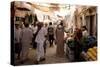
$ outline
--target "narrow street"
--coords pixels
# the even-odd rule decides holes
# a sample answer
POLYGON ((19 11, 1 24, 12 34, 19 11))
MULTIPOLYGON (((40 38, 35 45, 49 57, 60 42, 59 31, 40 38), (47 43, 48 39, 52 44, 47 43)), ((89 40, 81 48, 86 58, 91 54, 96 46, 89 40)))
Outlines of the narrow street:
POLYGON ((40 61, 39 64, 47 64, 64 63, 74 62, 87 61, 93 61, 97 60, 97 32, 98 34, 97 27, 97 19, 98 15, 97 10, 97 6, 81 5, 77 5, 53 3, 43 3, 45 4, 40 3, 30 2, 19 1, 15 1, 11 3, 11 27, 12 27, 11 29, 14 35, 15 36, 12 36, 14 40, 11 40, 11 42, 14 41, 11 46, 11 64, 14 65, 35 65, 36 63, 36 61, 40 61), (46 44, 47 44, 46 49, 46 54, 44 55, 43 45, 46 44), (34 45, 39 45, 38 46, 37 50, 32 48, 36 46, 34 45), (43 61, 41 61, 43 56, 45 56, 45 60, 43 61), (52 47, 48 47, 53 43, 54 43, 52 47), (60 56, 62 57, 57 57, 60 56), (31 44, 35 44, 33 45, 31 44), (55 45, 56 44, 58 45, 55 45))
MULTIPOLYGON (((40 64, 48 64, 61 63, 65 63, 70 61, 68 60, 67 56, 61 57, 57 57, 56 54, 56 45, 55 45, 52 47, 47 46, 46 55, 46 60, 39 63, 40 64)), ((36 50, 32 49, 30 49, 29 52, 30 52, 28 56, 29 58, 30 59, 26 61, 23 65, 29 65, 34 64, 34 62, 36 59, 36 50)), ((18 66, 19 65, 21 64, 19 62, 18 64, 19 60, 16 60, 18 66)))

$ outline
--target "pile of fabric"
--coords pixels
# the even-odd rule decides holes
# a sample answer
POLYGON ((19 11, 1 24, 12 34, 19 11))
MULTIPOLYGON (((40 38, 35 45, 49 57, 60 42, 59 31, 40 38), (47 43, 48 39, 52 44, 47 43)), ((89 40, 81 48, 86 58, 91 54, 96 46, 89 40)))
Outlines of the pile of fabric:
POLYGON ((93 47, 88 49, 88 51, 86 52, 83 51, 81 54, 85 60, 90 61, 96 61, 97 59, 97 47, 95 46, 93 47))
MULTIPOLYGON (((97 42, 96 38, 92 36, 87 36, 89 37, 82 37, 80 41, 81 47, 80 46, 81 52, 80 56, 82 60, 87 61, 91 60, 95 61, 97 58, 97 42)), ((68 48, 68 49, 65 50, 70 53, 67 53, 67 54, 70 59, 70 55, 71 57, 73 55, 74 57, 74 51, 75 53, 76 48, 74 47, 78 44, 75 43, 77 43, 75 39, 69 38, 71 39, 67 39, 66 42, 66 44, 68 48), (72 53, 73 53, 73 54, 72 55, 72 53)), ((73 59, 74 60, 76 58, 73 58, 73 59)), ((77 47, 77 49, 78 49, 78 48, 77 47)), ((72 58, 71 58, 71 59, 72 59, 72 58)))
POLYGON ((92 36, 87 36, 89 37, 82 37, 81 42, 82 46, 82 50, 86 52, 88 49, 94 46, 97 46, 96 42, 97 42, 96 38, 92 36))
POLYGON ((81 55, 85 60, 89 61, 93 61, 97 60, 97 42, 96 38, 92 36, 88 36, 87 38, 83 37, 81 41, 82 46, 82 50, 81 55))

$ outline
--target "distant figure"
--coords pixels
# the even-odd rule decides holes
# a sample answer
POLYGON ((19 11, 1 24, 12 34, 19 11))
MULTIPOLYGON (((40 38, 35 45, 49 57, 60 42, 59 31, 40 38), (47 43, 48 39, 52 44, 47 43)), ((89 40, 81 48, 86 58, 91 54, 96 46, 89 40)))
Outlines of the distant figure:
POLYGON ((45 37, 47 34, 47 30, 43 27, 43 23, 41 22, 39 22, 37 26, 38 26, 37 35, 35 41, 37 44, 37 59, 36 63, 37 65, 40 61, 45 60, 44 51, 44 44, 46 37, 45 37))
POLYGON ((21 29, 19 25, 19 22, 16 22, 15 25, 14 33, 14 37, 15 49, 15 53, 19 54, 17 55, 17 59, 20 59, 20 55, 21 49, 20 39, 21 29))
POLYGON ((85 37, 89 36, 88 30, 87 30, 86 26, 82 26, 82 36, 85 37))
POLYGON ((29 27, 29 24, 27 23, 26 22, 25 27, 22 31, 21 33, 21 37, 22 49, 22 64, 27 58, 28 60, 29 48, 31 47, 33 34, 32 35, 32 31, 29 27))
POLYGON ((53 46, 54 36, 54 29, 52 25, 52 22, 49 23, 48 31, 48 35, 49 39, 50 47, 53 46))
POLYGON ((64 55, 64 29, 62 21, 57 27, 56 32, 56 38, 57 48, 56 52, 57 50, 57 56, 59 57, 63 57, 64 55))

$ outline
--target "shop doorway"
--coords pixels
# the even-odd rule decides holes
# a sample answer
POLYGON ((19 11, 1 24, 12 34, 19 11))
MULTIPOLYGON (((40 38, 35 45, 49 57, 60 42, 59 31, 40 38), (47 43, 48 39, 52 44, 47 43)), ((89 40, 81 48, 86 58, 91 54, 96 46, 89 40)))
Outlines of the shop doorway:
POLYGON ((89 15, 91 16, 86 16, 86 26, 88 30, 90 36, 91 35, 92 36, 94 32, 94 23, 95 23, 94 19, 95 15, 89 15))

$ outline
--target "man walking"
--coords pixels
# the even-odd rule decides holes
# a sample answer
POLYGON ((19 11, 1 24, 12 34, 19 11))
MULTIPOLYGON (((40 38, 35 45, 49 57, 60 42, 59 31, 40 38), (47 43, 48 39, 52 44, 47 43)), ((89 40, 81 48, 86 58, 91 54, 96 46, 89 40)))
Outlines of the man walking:
POLYGON ((50 47, 53 46, 54 34, 54 29, 52 25, 52 22, 49 23, 48 31, 48 35, 49 39, 50 47))
POLYGON ((37 44, 37 60, 36 64, 38 64, 41 60, 45 60, 44 53, 44 42, 46 38, 45 37, 47 33, 46 29, 43 27, 43 23, 41 22, 39 22, 38 25, 37 35, 35 41, 37 44))

